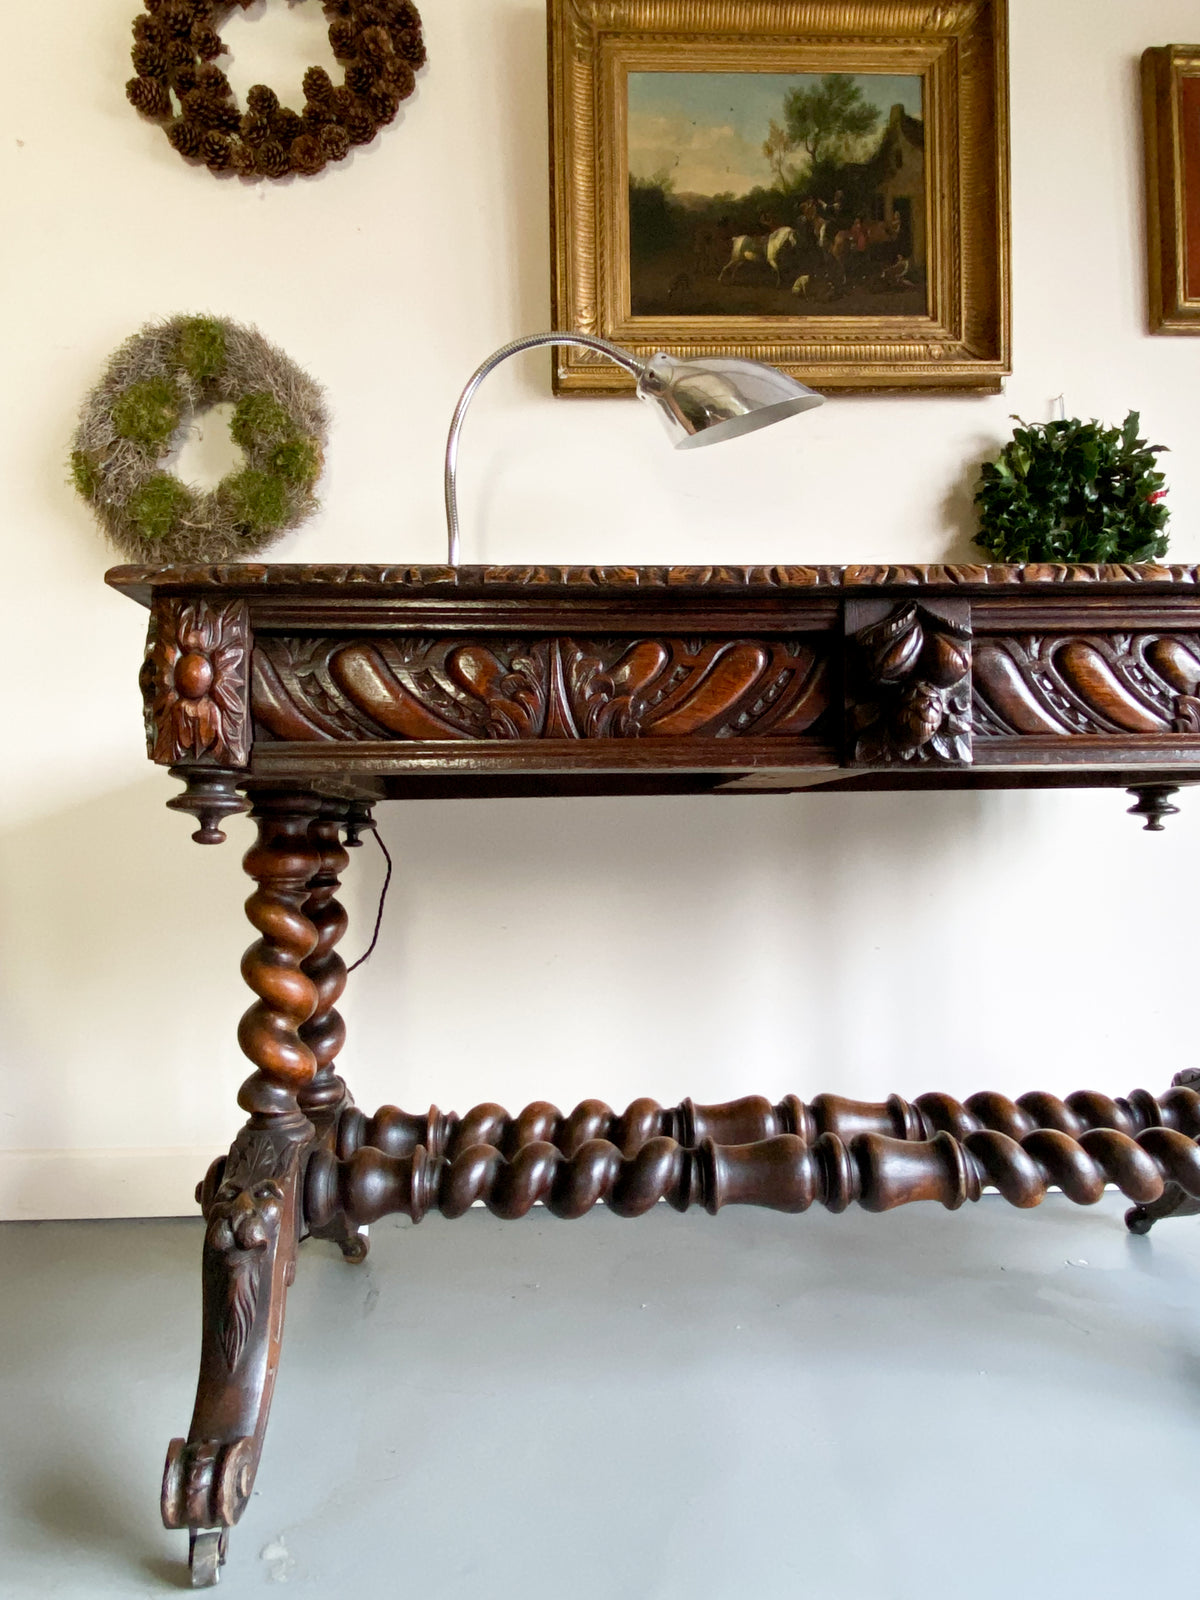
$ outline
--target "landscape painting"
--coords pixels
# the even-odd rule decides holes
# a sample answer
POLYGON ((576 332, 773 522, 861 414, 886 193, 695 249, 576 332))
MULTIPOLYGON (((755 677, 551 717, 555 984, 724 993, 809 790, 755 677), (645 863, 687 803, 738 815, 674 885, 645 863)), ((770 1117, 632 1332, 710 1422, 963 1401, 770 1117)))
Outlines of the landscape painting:
POLYGON ((923 79, 917 74, 631 71, 628 75, 629 282, 632 317, 920 317, 928 314, 928 220, 923 79))

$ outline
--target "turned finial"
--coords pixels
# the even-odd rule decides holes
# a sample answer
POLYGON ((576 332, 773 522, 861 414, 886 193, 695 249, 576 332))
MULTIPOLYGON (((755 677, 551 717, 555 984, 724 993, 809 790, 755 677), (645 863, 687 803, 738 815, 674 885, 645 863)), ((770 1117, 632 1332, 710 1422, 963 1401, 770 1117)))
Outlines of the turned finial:
POLYGON ((1179 807, 1170 803, 1170 797, 1178 792, 1178 785, 1164 784, 1149 784, 1128 788, 1127 793, 1136 797, 1137 803, 1128 809, 1128 814, 1146 819, 1144 831, 1163 831, 1163 819, 1179 813, 1179 807))
POLYGON ((248 811, 251 805, 237 790, 237 784, 245 775, 234 770, 214 767, 201 768, 177 765, 169 768, 170 775, 186 783, 184 793, 167 800, 168 809, 189 813, 199 821, 200 827, 191 837, 200 844, 212 845, 226 842, 221 824, 229 816, 248 811))
POLYGON ((345 830, 345 848, 361 848, 363 832, 375 831, 377 827, 373 812, 373 807, 371 802, 360 800, 350 802, 344 826, 345 830))

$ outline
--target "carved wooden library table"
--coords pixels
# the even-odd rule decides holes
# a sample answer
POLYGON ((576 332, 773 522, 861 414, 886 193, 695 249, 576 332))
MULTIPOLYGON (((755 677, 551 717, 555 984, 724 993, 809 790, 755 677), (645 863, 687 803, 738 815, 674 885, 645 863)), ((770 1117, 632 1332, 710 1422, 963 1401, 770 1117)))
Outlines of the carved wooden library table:
POLYGON ((167 1526, 189 1529, 193 1582, 213 1583, 255 1478, 280 1350, 285 1298, 301 1237, 335 1240, 350 1262, 366 1256, 365 1227, 387 1213, 461 1215, 478 1200, 500 1217, 521 1218, 539 1201, 558 1217, 577 1218, 601 1200, 625 1218, 670 1205, 884 1210, 919 1199, 956 1207, 991 1187, 1017 1207, 1036 1206, 1053 1184, 1075 1203, 1092 1204, 1112 1182, 1134 1202, 1128 1225, 1143 1232, 1158 1218, 1200 1211, 1200 1073, 1182 1073, 1166 1094, 975 1095, 962 1104, 938 1092, 872 1106, 829 1095, 666 1108, 642 1099, 620 1114, 589 1100, 568 1114, 541 1102, 514 1116, 489 1103, 462 1114, 359 1111, 334 1068, 345 1034, 336 1006, 345 985, 339 879, 381 799, 970 788, 1112 786, 1135 793, 1134 813, 1158 830, 1178 785, 1200 781, 1200 570, 1180 567, 490 568, 235 566, 114 569, 107 581, 151 609, 142 685, 150 756, 186 785, 168 804, 199 819, 198 841, 219 843, 223 818, 249 808, 258 828, 244 866, 256 885, 246 907, 257 936, 241 967, 255 998, 238 1035, 254 1069, 238 1096, 248 1122, 197 1190, 206 1221, 200 1383, 188 1437, 170 1444, 161 1505, 167 1526))

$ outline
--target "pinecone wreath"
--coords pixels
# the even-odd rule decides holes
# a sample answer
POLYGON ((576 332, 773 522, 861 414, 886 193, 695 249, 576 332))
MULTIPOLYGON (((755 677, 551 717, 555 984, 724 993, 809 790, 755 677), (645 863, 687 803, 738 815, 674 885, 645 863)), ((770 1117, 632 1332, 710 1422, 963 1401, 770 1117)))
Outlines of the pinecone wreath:
POLYGON ((419 13, 410 0, 323 0, 333 52, 345 69, 345 83, 336 87, 323 67, 310 67, 303 76, 304 107, 300 114, 282 105, 274 91, 263 84, 250 88, 244 113, 216 59, 226 50, 217 26, 238 5, 247 8, 254 0, 144 0, 144 10, 134 19, 132 59, 136 75, 125 85, 128 100, 141 114, 162 124, 174 149, 216 173, 228 171, 249 177, 282 178, 293 172, 315 176, 330 162, 343 159, 354 145, 369 143, 415 88, 415 73, 427 60, 419 13))

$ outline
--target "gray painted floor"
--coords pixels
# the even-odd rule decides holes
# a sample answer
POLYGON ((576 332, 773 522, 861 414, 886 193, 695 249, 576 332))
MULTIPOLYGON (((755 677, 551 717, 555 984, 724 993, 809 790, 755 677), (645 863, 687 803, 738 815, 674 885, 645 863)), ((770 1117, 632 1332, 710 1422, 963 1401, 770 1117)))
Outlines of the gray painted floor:
MULTIPOLYGON (((1195 1593, 1194 1478, 1200 1439, 1200 1225, 1168 1222, 1145 1241, 1124 1234, 1118 1196, 1087 1212, 1052 1197, 1038 1213, 1016 1214, 994 1198, 952 1216, 927 1205, 887 1215, 787 1218, 752 1211, 680 1217, 664 1208, 634 1225, 599 1211, 569 1227, 546 1216, 506 1225, 477 1210, 460 1221, 380 1225, 367 1266, 348 1269, 327 1245, 304 1246, 259 1488, 234 1538, 221 1593, 475 1600, 916 1600, 970 1594, 973 1600, 1065 1600, 1195 1593)), ((157 1486, 166 1439, 187 1426, 194 1372, 200 1231, 196 1222, 7 1225, 0 1233, 0 1595, 95 1600, 171 1593, 184 1583, 183 1538, 157 1526, 157 1486)))

